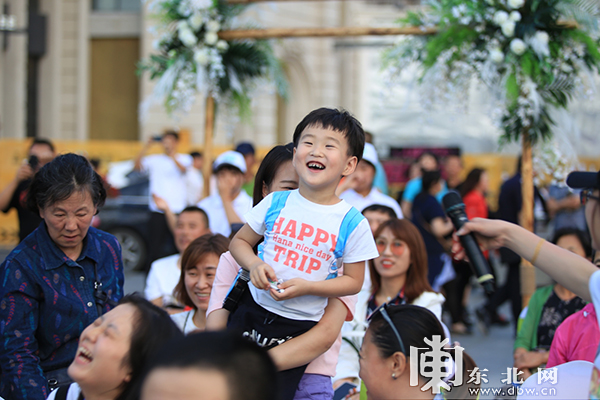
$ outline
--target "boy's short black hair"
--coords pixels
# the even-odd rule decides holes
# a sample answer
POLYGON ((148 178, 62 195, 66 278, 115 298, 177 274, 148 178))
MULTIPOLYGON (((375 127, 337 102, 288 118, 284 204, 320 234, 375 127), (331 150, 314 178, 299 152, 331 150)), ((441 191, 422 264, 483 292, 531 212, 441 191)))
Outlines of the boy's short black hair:
POLYGON ((361 161, 364 149, 365 139, 364 131, 360 122, 347 111, 342 109, 319 108, 309 113, 296 127, 293 137, 294 149, 298 146, 299 140, 302 133, 307 127, 321 127, 324 129, 329 129, 341 132, 348 144, 348 155, 357 157, 357 161, 361 161))

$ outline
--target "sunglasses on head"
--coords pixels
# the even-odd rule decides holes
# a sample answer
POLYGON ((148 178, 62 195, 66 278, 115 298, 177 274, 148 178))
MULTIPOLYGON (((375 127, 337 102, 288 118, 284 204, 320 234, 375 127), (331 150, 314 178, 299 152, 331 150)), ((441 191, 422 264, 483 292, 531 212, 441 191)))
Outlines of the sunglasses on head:
POLYGON ((390 317, 387 311, 388 303, 384 303, 379 307, 367 318, 367 322, 370 322, 374 316, 380 313, 385 321, 388 323, 394 334, 400 346, 400 349, 403 354, 407 355, 404 344, 398 331, 390 317))
POLYGON ((587 188, 589 189, 585 189, 580 192, 580 201, 582 205, 585 205, 589 199, 594 199, 592 200, 600 201, 600 197, 596 196, 592 196, 595 189, 587 188))

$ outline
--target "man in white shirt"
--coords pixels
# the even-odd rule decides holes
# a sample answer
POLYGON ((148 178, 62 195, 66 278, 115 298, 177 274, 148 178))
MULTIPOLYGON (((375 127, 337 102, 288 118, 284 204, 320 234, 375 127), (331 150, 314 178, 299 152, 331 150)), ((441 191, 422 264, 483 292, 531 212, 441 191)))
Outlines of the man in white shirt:
POLYGON ((186 173, 187 195, 187 205, 195 205, 203 198, 204 182, 204 178, 202 173, 203 159, 203 154, 199 152, 195 151, 190 153, 192 160, 192 166, 188 169, 186 173))
POLYGON ((228 151, 218 156, 213 165, 213 173, 215 174, 217 185, 217 192, 199 202, 198 207, 202 208, 208 215, 211 231, 229 237, 232 231, 232 226, 239 229, 245 222, 244 216, 252 207, 252 199, 242 188, 244 181, 244 175, 246 171, 246 163, 244 157, 239 153, 235 151, 228 151))
POLYGON ((379 204, 387 206, 393 209, 398 218, 402 218, 403 215, 399 205, 393 198, 380 192, 377 188, 373 187, 373 183, 376 171, 375 165, 378 163, 378 157, 374 146, 369 143, 365 143, 364 151, 362 160, 358 164, 356 170, 350 175, 346 179, 337 189, 342 193, 338 196, 360 211, 373 204, 379 204))
POLYGON ((135 160, 134 169, 147 171, 149 176, 150 193, 149 206, 151 213, 149 228, 152 232, 150 236, 149 251, 150 262, 168 254, 172 254, 175 250, 172 234, 168 228, 164 214, 156 205, 152 197, 153 194, 164 199, 173 213, 180 213, 186 206, 187 187, 185 178, 187 170, 192 165, 192 159, 190 155, 177 153, 177 147, 179 140, 179 134, 174 131, 167 131, 159 138, 153 137, 148 140, 135 160), (145 156, 147 152, 153 143, 160 143, 165 153, 145 156))
MULTIPOLYGON (((146 282, 145 292, 145 297, 157 306, 168 308, 178 305, 172 294, 175 287, 179 281, 181 273, 180 258, 184 251, 191 242, 197 238, 205 234, 210 233, 208 217, 203 210, 195 206, 188 206, 177 216, 173 232, 178 253, 173 255, 158 259, 152 263, 146 282)), ((164 208, 165 213, 170 214, 169 208, 164 208)), ((164 204, 159 200, 157 202, 161 208, 164 204)))

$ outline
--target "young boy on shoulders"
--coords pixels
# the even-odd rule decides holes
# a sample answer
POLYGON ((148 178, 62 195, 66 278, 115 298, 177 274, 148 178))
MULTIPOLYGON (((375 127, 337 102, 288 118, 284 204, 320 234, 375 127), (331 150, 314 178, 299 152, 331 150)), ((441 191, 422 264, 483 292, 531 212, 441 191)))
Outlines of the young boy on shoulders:
MULTIPOLYGON (((261 345, 271 347, 309 330, 322 316, 329 297, 337 297, 356 294, 360 291, 364 276, 365 261, 378 256, 368 222, 357 210, 334 194, 341 178, 352 173, 362 155, 364 146, 364 132, 359 122, 346 111, 323 108, 310 112, 296 128, 293 139, 294 145, 293 165, 299 176, 299 190, 271 193, 246 215, 246 223, 229 244, 231 253, 240 266, 250 272, 251 281, 248 293, 244 296, 235 312, 231 314, 228 327, 238 329, 261 345), (256 255, 252 248, 263 238, 256 255), (339 270, 343 263, 343 275, 339 270)), ((296 372, 283 371, 291 375, 283 379, 284 391, 293 394, 305 368, 300 366, 296 372)))

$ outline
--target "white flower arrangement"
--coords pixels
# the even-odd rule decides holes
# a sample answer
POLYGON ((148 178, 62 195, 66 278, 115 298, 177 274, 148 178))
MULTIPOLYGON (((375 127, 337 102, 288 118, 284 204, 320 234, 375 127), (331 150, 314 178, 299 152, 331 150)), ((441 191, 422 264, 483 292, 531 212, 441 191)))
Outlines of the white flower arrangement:
POLYGON ((527 46, 523 40, 516 38, 510 42, 510 47, 511 51, 517 55, 521 55, 527 50, 527 46))
POLYGON ((220 0, 148 0, 148 9, 157 18, 160 35, 153 43, 153 49, 157 52, 139 64, 139 72, 149 71, 151 79, 158 79, 152 96, 145 100, 140 107, 141 120, 145 118, 150 106, 157 101, 163 103, 168 113, 174 116, 186 115, 190 110, 197 94, 210 95, 217 100, 232 100, 238 107, 240 114, 248 116, 250 100, 249 96, 254 78, 275 78, 278 91, 285 97, 286 86, 279 61, 275 59, 271 45, 267 41, 261 40, 228 42, 219 38, 218 32, 224 27, 231 28, 232 19, 243 10, 245 6, 227 4, 220 0))
POLYGON ((428 0, 426 11, 416 13, 410 12, 401 24, 420 27, 438 26, 439 31, 435 35, 409 38, 384 53, 384 62, 391 85, 410 64, 420 64, 422 73, 417 77, 421 86, 421 100, 427 108, 436 103, 447 103, 455 105, 461 100, 465 100, 473 77, 488 86, 497 99, 498 124, 504 131, 502 142, 516 141, 525 133, 532 142, 550 137, 553 121, 549 112, 554 108, 565 108, 573 95, 578 92, 584 81, 578 75, 599 70, 600 62, 598 20, 600 9, 594 0, 495 0, 475 1, 453 0, 428 0), (578 24, 565 24, 561 21, 574 21, 578 24))

